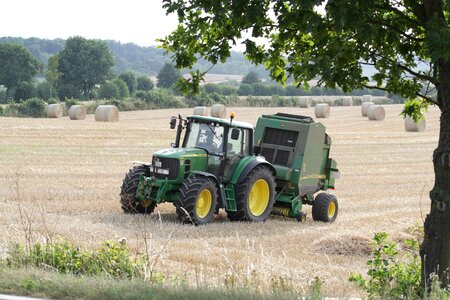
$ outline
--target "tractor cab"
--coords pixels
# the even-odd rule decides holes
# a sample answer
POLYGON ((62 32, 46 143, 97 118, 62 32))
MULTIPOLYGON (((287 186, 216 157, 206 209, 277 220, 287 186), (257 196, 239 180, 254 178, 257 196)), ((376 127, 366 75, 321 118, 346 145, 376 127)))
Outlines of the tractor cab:
POLYGON ((189 125, 188 130, 185 136, 183 143, 183 148, 197 148, 205 150, 209 155, 218 156, 223 156, 227 148, 224 149, 225 144, 224 142, 225 138, 224 134, 225 130, 224 126, 217 122, 201 122, 196 119, 191 119, 188 123, 189 125))
POLYGON ((205 170, 200 170, 214 175, 220 181, 229 181, 240 159, 247 156, 252 155, 253 141, 253 126, 245 122, 233 122, 234 114, 232 114, 229 120, 214 117, 196 116, 191 116, 185 119, 180 117, 171 119, 171 127, 175 128, 174 120, 178 120, 178 125, 176 142, 171 146, 181 149, 200 149, 205 151, 207 161, 205 166, 205 170), (183 139, 181 138, 183 131, 185 131, 183 139))

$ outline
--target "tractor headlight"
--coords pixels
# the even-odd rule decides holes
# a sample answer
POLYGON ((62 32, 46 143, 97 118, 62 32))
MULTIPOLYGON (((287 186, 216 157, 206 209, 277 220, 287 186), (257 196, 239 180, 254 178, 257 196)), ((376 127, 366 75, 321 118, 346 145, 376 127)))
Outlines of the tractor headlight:
POLYGON ((153 166, 149 166, 149 170, 152 174, 154 171, 154 167, 153 166))
POLYGON ((169 169, 158 169, 157 168, 156 173, 164 175, 169 175, 169 169))

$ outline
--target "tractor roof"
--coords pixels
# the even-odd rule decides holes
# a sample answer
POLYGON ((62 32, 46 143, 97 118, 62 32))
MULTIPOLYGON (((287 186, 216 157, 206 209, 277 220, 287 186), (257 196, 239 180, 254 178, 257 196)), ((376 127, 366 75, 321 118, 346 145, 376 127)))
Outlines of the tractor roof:
MULTIPOLYGON (((213 117, 206 116, 202 116, 192 115, 194 116, 190 116, 187 118, 195 119, 206 122, 215 122, 221 124, 225 126, 230 126, 230 119, 225 119, 213 117)), ((244 128, 249 129, 254 129, 253 125, 247 122, 237 121, 233 120, 232 125, 234 127, 244 128)))
POLYGON ((300 123, 315 123, 313 119, 311 117, 307 116, 298 115, 283 113, 279 113, 275 114, 269 115, 264 115, 261 117, 266 118, 280 120, 295 122, 300 123))

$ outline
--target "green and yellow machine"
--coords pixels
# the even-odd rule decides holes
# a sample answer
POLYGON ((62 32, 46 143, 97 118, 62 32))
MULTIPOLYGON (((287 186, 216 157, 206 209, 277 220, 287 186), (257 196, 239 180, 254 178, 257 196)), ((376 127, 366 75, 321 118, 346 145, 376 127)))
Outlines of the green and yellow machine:
POLYGON ((267 220, 271 214, 295 218, 299 221, 304 221, 307 215, 302 212, 303 203, 312 205, 312 216, 315 221, 334 222, 338 212, 338 202, 335 196, 325 192, 319 193, 314 197, 317 192, 334 189, 335 181, 339 174, 335 161, 329 157, 331 138, 326 134, 324 126, 308 117, 281 113, 260 116, 254 129, 250 123, 234 121, 234 112, 229 119, 203 116, 172 117, 170 123, 172 129, 177 128, 176 139, 171 148, 155 152, 150 163, 140 163, 130 170, 123 181, 120 195, 122 208, 127 213, 151 213, 158 204, 171 201, 175 206, 178 217, 184 222, 199 225, 208 223, 220 209, 225 209, 230 220, 260 222, 267 220))

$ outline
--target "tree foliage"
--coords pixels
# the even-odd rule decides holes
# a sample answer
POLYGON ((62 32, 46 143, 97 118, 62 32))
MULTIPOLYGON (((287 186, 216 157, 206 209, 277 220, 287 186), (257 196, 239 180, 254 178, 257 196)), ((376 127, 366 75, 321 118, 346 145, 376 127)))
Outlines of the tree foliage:
POLYGON ((119 78, 123 80, 126 84, 128 88, 129 94, 131 94, 132 95, 136 89, 137 84, 136 77, 134 73, 130 71, 128 71, 121 74, 120 74, 119 78))
POLYGON ((47 81, 49 85, 49 89, 50 99, 53 95, 52 96, 52 91, 56 86, 56 84, 61 75, 61 74, 58 70, 59 61, 59 57, 56 53, 48 59, 48 68, 45 74, 46 81, 47 81))
POLYGON ((166 63, 160 71, 157 76, 158 82, 157 81, 157 86, 161 88, 169 88, 173 86, 181 77, 180 70, 176 69, 174 65, 169 63, 166 63))
POLYGON ((60 74, 58 84, 69 85, 78 89, 85 98, 89 97, 95 85, 104 83, 107 79, 111 77, 111 69, 114 64, 112 56, 105 42, 97 40, 90 40, 80 37, 72 37, 67 40, 64 49, 58 54, 59 60, 57 69, 60 74))
POLYGON ((238 91, 238 95, 242 96, 246 96, 253 95, 254 91, 252 86, 249 84, 242 83, 239 87, 238 91))
POLYGON ((37 89, 35 85, 32 81, 22 81, 16 85, 14 93, 14 98, 18 103, 19 101, 20 100, 26 100, 34 97, 37 96, 37 89))
POLYGON ((108 99, 119 99, 120 97, 121 92, 118 86, 112 81, 108 81, 101 85, 99 92, 99 98, 108 99))
POLYGON ((215 3, 208 1, 181 1, 165 0, 164 5, 168 13, 178 13, 180 24, 174 32, 161 42, 166 50, 174 53, 174 60, 179 68, 191 68, 197 60, 198 55, 214 64, 225 61, 231 55, 230 46, 241 40, 245 47, 245 56, 255 63, 265 65, 274 79, 284 84, 289 74, 294 80, 295 84, 308 86, 308 81, 320 77, 319 83, 331 88, 340 87, 345 91, 367 87, 385 89, 408 98, 419 96, 427 97, 428 93, 420 91, 422 82, 435 83, 434 65, 431 59, 433 53, 439 53, 447 51, 443 45, 438 45, 439 38, 425 37, 425 26, 414 14, 415 7, 413 3, 405 4, 405 10, 401 10, 393 1, 384 1, 340 0, 328 1, 323 14, 317 6, 326 1, 256 1, 249 4, 244 1, 223 1, 215 3), (362 73, 363 65, 370 65, 377 69, 372 81, 362 73), (261 45, 256 42, 258 37, 268 38, 268 45, 261 45), (427 49, 427 45, 437 45, 440 50, 427 49), (250 37, 244 37, 243 32, 249 33, 250 37))
POLYGON ((253 71, 252 71, 248 73, 243 77, 242 82, 244 84, 252 84, 259 83, 261 81, 257 73, 253 71))
POLYGON ((137 90, 148 91, 149 91, 154 88, 154 85, 152 81, 146 76, 141 76, 137 78, 137 90))
POLYGON ((130 96, 130 93, 128 89, 127 85, 123 79, 121 78, 115 78, 113 81, 114 84, 118 87, 119 93, 119 98, 122 99, 126 98, 130 96))
MULTIPOLYGON (((318 84, 330 88, 340 87, 345 92, 364 88, 384 90, 408 99, 419 97, 428 103, 435 104, 441 109, 439 144, 433 155, 435 175, 435 185, 430 193, 431 209, 425 221, 425 236, 421 248, 423 282, 430 284, 433 272, 441 279, 444 287, 450 283, 448 272, 450 268, 450 219, 450 5, 448 1, 436 0, 413 1, 409 0, 300 0, 296 1, 274 0, 257 1, 163 0, 163 6, 167 12, 177 14, 179 22, 178 28, 160 42, 167 51, 173 53, 172 57, 178 68, 192 68, 199 57, 214 65, 225 61, 231 54, 231 46, 239 42, 245 44, 245 57, 257 64, 263 64, 276 81, 285 83, 289 76, 297 86, 308 86, 308 81, 319 78, 318 84), (363 67, 369 65, 376 71, 370 79, 363 72, 363 67), (265 38, 268 44, 261 44, 257 38, 265 38)), ((204 72, 191 72, 191 79, 185 81, 196 91, 204 72)), ((416 110, 408 110, 408 114, 420 111, 421 106, 415 106, 416 110)))
POLYGON ((0 85, 3 85, 7 88, 6 95, 8 97, 10 90, 17 87, 19 85, 30 82, 39 72, 40 66, 37 60, 33 57, 31 55, 27 49, 22 46, 13 44, 4 43, 0 43, 0 85))
POLYGON ((44 100, 47 100, 53 97, 54 92, 54 88, 50 86, 50 85, 47 81, 43 81, 39 83, 38 83, 36 87, 38 97, 44 100))

